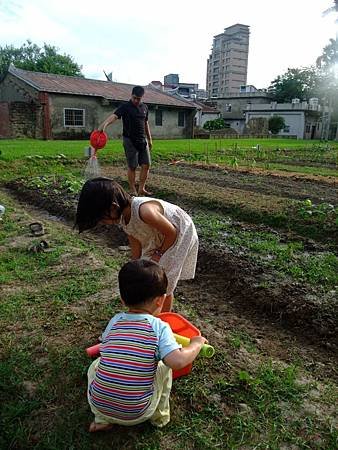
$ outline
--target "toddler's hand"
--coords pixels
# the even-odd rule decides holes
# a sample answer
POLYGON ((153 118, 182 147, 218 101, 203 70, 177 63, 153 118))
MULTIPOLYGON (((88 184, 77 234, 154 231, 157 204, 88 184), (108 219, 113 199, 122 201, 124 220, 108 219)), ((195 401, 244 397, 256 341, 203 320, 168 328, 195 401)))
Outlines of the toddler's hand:
POLYGON ((197 343, 201 345, 202 346, 207 343, 208 343, 207 339, 202 336, 194 336, 196 337, 192 337, 190 340, 191 343, 197 343))

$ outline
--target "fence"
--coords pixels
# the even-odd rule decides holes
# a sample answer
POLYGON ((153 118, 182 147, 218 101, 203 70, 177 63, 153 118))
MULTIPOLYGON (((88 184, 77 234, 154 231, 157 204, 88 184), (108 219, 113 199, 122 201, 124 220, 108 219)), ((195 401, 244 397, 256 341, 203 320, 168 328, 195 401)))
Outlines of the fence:
POLYGON ((242 135, 235 134, 231 135, 231 134, 214 133, 210 133, 209 138, 212 139, 264 139, 297 139, 297 135, 280 135, 260 134, 240 134, 242 135))

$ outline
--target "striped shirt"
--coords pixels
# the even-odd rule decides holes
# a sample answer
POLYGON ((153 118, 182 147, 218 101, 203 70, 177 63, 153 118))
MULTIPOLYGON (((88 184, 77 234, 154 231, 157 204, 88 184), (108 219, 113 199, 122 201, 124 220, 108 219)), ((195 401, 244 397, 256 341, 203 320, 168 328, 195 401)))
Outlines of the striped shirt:
POLYGON ((96 375, 90 387, 89 392, 91 402, 103 415, 124 420, 134 420, 142 416, 150 404, 153 392, 153 384, 158 362, 171 351, 179 347, 172 335, 169 326, 159 319, 147 314, 135 314, 121 313, 114 317, 110 322, 103 336, 103 340, 100 350, 101 356, 96 375))

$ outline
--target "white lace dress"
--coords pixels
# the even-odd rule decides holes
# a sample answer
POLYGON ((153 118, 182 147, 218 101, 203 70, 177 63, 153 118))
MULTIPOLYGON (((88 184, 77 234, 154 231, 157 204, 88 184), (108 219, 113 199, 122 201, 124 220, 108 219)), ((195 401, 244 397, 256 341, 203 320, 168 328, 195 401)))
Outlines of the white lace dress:
POLYGON ((164 253, 159 262, 165 270, 168 280, 167 294, 172 294, 177 284, 178 280, 185 280, 194 278, 196 266, 198 250, 198 238, 196 230, 191 218, 186 212, 179 207, 175 205, 165 201, 148 197, 133 197, 131 204, 131 216, 128 224, 122 223, 122 227, 125 232, 139 241, 142 247, 142 258, 150 259, 152 254, 155 249, 161 247, 164 237, 161 233, 141 220, 139 213, 139 209, 142 204, 148 201, 158 202, 162 207, 166 218, 175 227, 178 232, 176 242, 164 253))

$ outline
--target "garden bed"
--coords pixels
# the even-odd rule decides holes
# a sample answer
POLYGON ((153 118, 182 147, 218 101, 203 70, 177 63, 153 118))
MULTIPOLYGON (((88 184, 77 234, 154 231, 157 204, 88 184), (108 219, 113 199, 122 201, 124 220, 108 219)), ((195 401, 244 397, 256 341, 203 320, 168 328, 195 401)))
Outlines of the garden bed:
MULTIPOLYGON (((168 191, 163 190, 168 178, 172 200, 185 207, 193 217, 199 231, 201 244, 197 269, 198 275, 192 284, 186 283, 184 288, 189 290, 189 296, 193 301, 203 298, 204 305, 209 305, 214 315, 218 305, 222 308, 229 303, 249 316, 255 314, 257 318, 262 314, 280 325, 290 327, 316 341, 325 342, 333 338, 337 332, 337 310, 335 276, 330 272, 330 282, 326 282, 327 274, 315 275, 312 268, 302 267, 298 261, 293 272, 289 270, 289 260, 283 261, 284 253, 281 258, 279 254, 284 248, 287 256, 294 257, 296 247, 292 245, 297 236, 262 225, 249 225, 242 222, 233 222, 230 228, 222 228, 222 211, 216 218, 216 227, 211 222, 214 205, 211 201, 210 211, 204 203, 203 212, 200 207, 198 188, 209 179, 210 185, 217 184, 227 188, 227 181, 223 177, 229 178, 229 173, 222 174, 223 179, 210 179, 210 175, 198 169, 184 167, 184 172, 167 169, 156 169, 155 173, 161 172, 161 176, 152 176, 152 187, 158 196, 168 198, 168 191), (271 236, 275 235, 276 239, 273 245, 278 247, 263 253, 252 250, 252 242, 258 232, 271 245, 271 236), (297 275, 300 270, 306 271, 304 277, 297 275), (184 185, 175 185, 174 178, 184 185), (231 236, 226 239, 221 239, 223 234, 231 236), (198 180, 197 188, 192 182, 198 180), (188 196, 191 191, 196 197, 188 196)), ((82 182, 79 178, 37 177, 10 182, 7 185, 20 199, 45 209, 55 215, 74 221, 75 208, 78 192, 82 182)), ((314 263, 318 269, 320 260, 325 262, 330 253, 323 244, 298 236, 300 251, 309 254, 308 259, 318 255, 318 263, 314 263)), ((100 227, 99 231, 111 248, 127 244, 125 234, 117 227, 100 227)), ((237 182, 247 183, 247 189, 255 191, 256 186, 250 177, 238 180, 237 172, 229 181, 232 185, 237 182)), ((121 181, 125 171, 115 167, 106 171, 121 181)), ((281 191, 294 196, 294 191, 281 180, 281 191)), ((266 193, 271 178, 260 183, 259 191, 264 188, 266 193)), ((322 185, 315 184, 314 189, 323 189, 322 185)), ((275 196, 279 193, 276 186, 275 196)), ((332 255, 333 264, 337 263, 332 255)))

